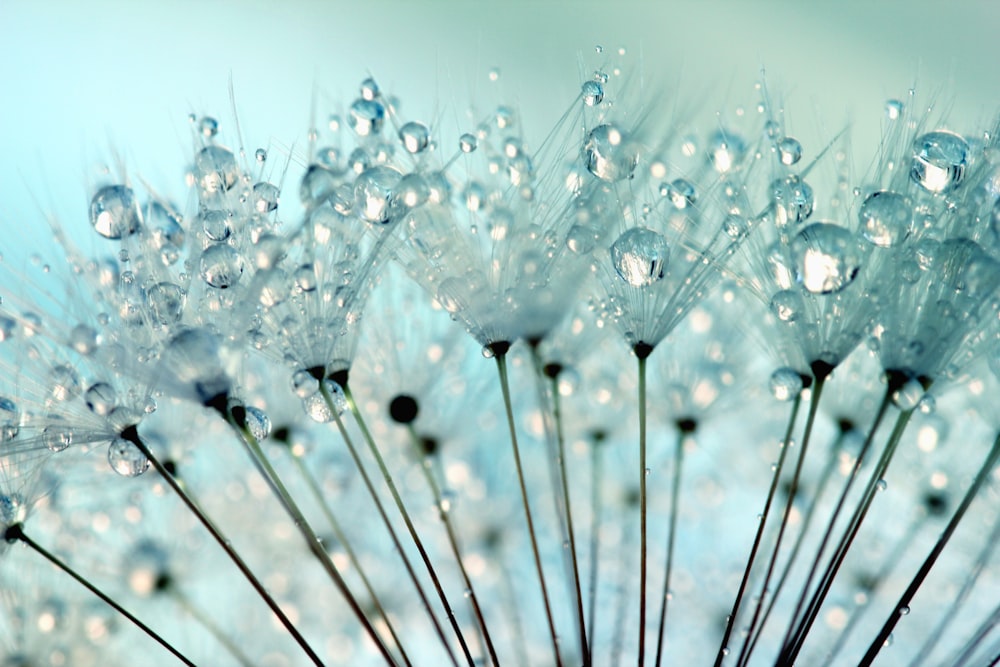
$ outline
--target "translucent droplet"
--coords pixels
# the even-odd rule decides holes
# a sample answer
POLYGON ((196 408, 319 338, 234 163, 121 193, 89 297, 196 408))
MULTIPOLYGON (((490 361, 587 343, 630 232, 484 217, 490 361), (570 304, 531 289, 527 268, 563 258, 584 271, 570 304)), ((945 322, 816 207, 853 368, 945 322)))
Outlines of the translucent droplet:
POLYGON ((171 266, 179 260, 184 242, 185 236, 180 217, 173 209, 162 203, 154 200, 148 204, 144 221, 147 230, 153 247, 160 251, 160 258, 165 266, 171 266))
POLYGON ((20 428, 21 415, 20 410, 13 400, 9 398, 0 396, 0 442, 10 440, 18 435, 20 428))
POLYGON ((126 237, 138 231, 140 224, 140 214, 132 190, 125 185, 112 185, 101 188, 93 197, 90 206, 90 221, 95 230, 103 237, 114 240, 126 237))
POLYGON ((718 173, 727 173, 740 164, 746 152, 746 144, 742 137, 737 134, 721 130, 711 136, 708 141, 707 150, 709 161, 718 173))
POLYGON ((798 163, 802 155, 802 148, 801 144, 798 140, 791 137, 786 137, 777 143, 778 153, 782 164, 789 166, 798 163))
POLYGON ((667 195, 670 199, 672 204, 676 209, 681 210, 685 209, 691 206, 695 203, 697 194, 695 186, 690 182, 682 178, 678 178, 671 182, 667 188, 667 195))
POLYGON ((804 312, 805 306, 805 300, 799 291, 790 289, 777 292, 772 296, 770 303, 770 309, 775 315, 779 319, 786 322, 793 322, 798 320, 804 312))
POLYGON ((60 364, 53 367, 50 373, 51 389, 52 398, 58 401, 68 401, 78 396, 82 389, 79 376, 76 370, 71 366, 67 364, 60 364))
POLYGON ((743 238, 748 234, 750 229, 749 222, 746 217, 738 214, 729 214, 723 221, 722 227, 724 231, 730 239, 737 240, 743 238))
POLYGON ((168 342, 161 356, 160 364, 163 374, 169 377, 179 386, 192 393, 202 402, 208 401, 229 392, 231 382, 222 365, 220 344, 217 336, 204 328, 188 328, 177 333, 168 342))
POLYGON ((638 150, 623 131, 610 124, 603 124, 591 130, 583 147, 583 157, 586 167, 592 174, 605 181, 614 182, 632 178, 638 162, 638 150))
POLYGON ((255 152, 255 159, 258 164, 262 164, 266 162, 267 158, 267 151, 262 148, 258 148, 255 152))
POLYGON ((194 172, 198 184, 203 194, 211 195, 230 190, 236 185, 239 180, 240 174, 235 157, 232 152, 222 146, 212 145, 204 148, 196 155, 194 172))
MULTIPOLYGON (((97 347, 98 341, 98 333, 91 327, 84 324, 79 324, 72 329, 69 336, 69 345, 77 352, 85 356, 92 354, 97 347)), ((3 336, 0 336, 1 341, 3 336)))
POLYGON ((262 410, 255 407, 249 406, 245 408, 245 424, 249 432, 256 440, 261 441, 269 437, 272 427, 271 421, 267 414, 262 410))
POLYGON ((102 382, 98 382, 90 386, 86 391, 84 395, 84 399, 88 409, 95 414, 101 416, 107 416, 117 406, 117 393, 112 385, 102 382))
POLYGON ((910 174, 911 180, 919 185, 926 191, 937 194, 951 192, 962 182, 967 167, 970 148, 965 139, 958 135, 947 131, 938 130, 924 134, 916 139, 913 144, 913 156, 910 174))
POLYGON ((427 148, 430 142, 430 131, 428 127, 422 123, 414 121, 406 122, 399 130, 398 135, 406 151, 412 154, 416 154, 421 152, 427 148))
POLYGON ((422 175, 416 172, 405 175, 397 184, 392 203, 393 210, 390 217, 394 218, 398 214, 405 214, 407 210, 416 208, 426 203, 430 195, 430 188, 422 175))
POLYGON ((27 516, 27 506, 23 497, 20 493, 14 492, 0 493, 0 526, 8 526, 23 522, 27 516))
POLYGON ((802 376, 797 372, 789 368, 781 368, 772 373, 769 383, 770 391, 775 398, 780 401, 788 401, 793 399, 799 395, 803 388, 803 383, 802 376))
POLYGON ((354 189, 355 205, 359 216, 366 221, 379 224, 385 224, 391 222, 393 192, 402 178, 400 172, 388 166, 378 165, 367 169, 356 179, 354 189))
POLYGON ((369 101, 376 99, 380 94, 380 89, 376 81, 373 78, 369 77, 362 81, 360 88, 362 99, 369 101))
POLYGON ((893 247, 898 245, 909 236, 912 229, 913 211, 911 202, 901 194, 885 191, 871 193, 864 201, 859 212, 860 230, 865 239, 879 247, 893 247))
POLYGON ((304 399, 318 392, 319 388, 318 382, 314 376, 305 369, 294 372, 291 378, 291 385, 293 393, 300 398, 304 399))
POLYGON ((575 224, 567 231, 566 244, 568 249, 575 254, 586 254, 592 252, 596 245, 598 234, 594 229, 582 224, 575 224))
POLYGON ((660 234, 644 227, 635 227, 625 232, 615 241, 610 250, 612 263, 618 275, 629 284, 638 287, 649 285, 663 278, 668 255, 668 245, 666 239, 660 234))
POLYGON ((241 255, 232 247, 226 244, 216 244, 208 247, 202 254, 200 261, 200 275, 210 286, 219 289, 227 289, 237 284, 241 279, 244 269, 244 261, 241 255))
POLYGON ((910 378, 900 387, 892 393, 891 400, 896 407, 903 411, 913 410, 918 406, 926 391, 923 385, 920 381, 915 378, 910 378))
POLYGON ((312 263, 307 263, 299 266, 296 270, 294 275, 294 279, 296 287, 303 292, 310 292, 315 290, 317 286, 317 278, 315 268, 312 263))
POLYGON ((200 119, 198 127, 199 127, 199 133, 204 137, 210 139, 214 137, 218 134, 218 123, 216 119, 208 116, 205 116, 200 119))
POLYGON ((319 391, 303 399, 303 406, 306 413, 312 420, 321 423, 327 423, 333 421, 335 417, 343 414, 347 407, 347 401, 342 388, 339 384, 331 380, 324 380, 324 386, 330 397, 333 405, 337 411, 335 415, 323 394, 319 391))
POLYGON ((257 213, 264 214, 272 212, 278 208, 280 191, 278 187, 271 183, 267 182, 259 182, 254 185, 252 192, 252 202, 253 208, 257 213))
POLYGON ((47 448, 53 452, 59 452, 68 448, 73 443, 73 430, 65 426, 60 426, 52 425, 44 428, 42 432, 42 438, 47 448))
POLYGON ((813 211, 814 203, 814 193, 812 187, 795 175, 791 175, 783 179, 778 179, 771 183, 772 198, 775 208, 775 225, 782 228, 790 224, 796 224, 804 221, 809 218, 813 211))
POLYGON ((838 292, 850 285, 858 274, 863 260, 863 255, 857 237, 848 230, 835 224, 818 222, 805 227, 791 242, 791 255, 795 264, 796 280, 808 291, 815 294, 828 294, 838 292))
POLYGON ((890 120, 895 120, 899 119, 903 112, 904 106, 902 102, 896 99, 891 99, 886 102, 885 107, 886 117, 890 120))
POLYGON ((147 471, 150 464, 145 455, 130 442, 122 438, 116 438, 110 442, 108 450, 108 461, 112 469, 120 475, 127 477, 136 477, 147 471))
POLYGON ((584 103, 588 106, 595 106, 601 103, 604 98, 604 90, 601 83, 593 80, 590 80, 583 83, 581 87, 581 92, 584 103))
POLYGON ((468 133, 463 133, 459 139, 459 147, 462 152, 468 154, 474 152, 478 146, 478 140, 475 135, 468 133))
POLYGON ((170 326, 180 321, 182 317, 186 301, 186 293, 179 285, 169 282, 160 282, 147 289, 145 293, 147 307, 152 321, 163 326, 170 326))
POLYGON ((380 134, 384 124, 385 116, 385 108, 383 104, 377 101, 362 98, 355 101, 349 108, 350 126, 357 135, 363 137, 380 134))

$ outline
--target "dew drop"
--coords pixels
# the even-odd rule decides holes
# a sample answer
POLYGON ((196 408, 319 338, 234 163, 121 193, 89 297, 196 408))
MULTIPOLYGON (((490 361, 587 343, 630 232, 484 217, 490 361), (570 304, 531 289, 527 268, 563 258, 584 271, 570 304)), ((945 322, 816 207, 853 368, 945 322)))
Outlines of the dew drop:
POLYGON ((352 129, 358 136, 365 137, 379 134, 384 124, 386 112, 384 105, 380 102, 370 99, 361 98, 355 101, 349 109, 350 125, 352 129))
POLYGON ((21 416, 20 410, 14 401, 9 398, 0 396, 0 442, 11 440, 17 436, 20 430, 21 416))
POLYGON ((583 83, 581 87, 581 92, 584 103, 588 106, 592 107, 601 103, 604 98, 604 89, 600 82, 590 80, 583 83))
POLYGON ((814 193, 812 187, 795 175, 791 175, 783 179, 778 179, 771 183, 772 200, 775 207, 775 226, 783 228, 790 224, 796 224, 804 221, 810 217, 813 211, 814 203, 814 193))
POLYGON ((319 391, 319 387, 318 382, 314 376, 306 370, 302 369, 294 372, 291 378, 291 387, 294 394, 300 398, 304 399, 315 394, 319 391))
POLYGON ((834 224, 818 222, 805 227, 791 242, 791 254, 795 264, 796 280, 808 291, 815 294, 829 294, 839 292, 853 282, 860 270, 863 257, 857 238, 849 230, 834 224))
POLYGON ((149 460, 130 442, 122 438, 115 438, 110 444, 108 450, 108 461, 112 469, 121 476, 128 477, 136 477, 143 474, 150 466, 149 460))
POLYGON ((267 151, 262 148, 258 148, 255 152, 255 159, 258 164, 264 164, 267 159, 267 151))
POLYGON ((147 289, 145 293, 146 302, 151 320, 163 326, 169 326, 175 324, 181 320, 186 302, 186 295, 183 289, 179 285, 169 282, 160 282, 147 289))
POLYGON ((625 232, 615 241, 610 250, 612 263, 619 277, 632 286, 641 287, 649 285, 663 278, 668 255, 668 247, 666 239, 659 233, 643 227, 635 227, 625 232))
POLYGON ((84 395, 85 402, 89 410, 95 414, 101 416, 107 416, 117 406, 117 394, 113 386, 103 382, 99 382, 91 385, 86 391, 84 395))
POLYGON ((244 261, 241 255, 233 248, 226 244, 216 244, 209 247, 202 253, 200 261, 200 275, 207 284, 218 289, 227 289, 237 284, 241 279, 244 269, 244 261))
POLYGON ((582 224, 575 224, 567 231, 566 244, 568 249, 572 252, 579 255, 586 254, 592 252, 596 245, 598 234, 594 229, 582 224))
POLYGON ((915 378, 910 378, 900 387, 893 392, 891 398, 894 405, 899 409, 903 411, 907 411, 915 409, 919 404, 925 394, 925 387, 915 378))
POLYGON ((800 318, 805 308, 805 302, 799 290, 787 289, 775 293, 772 297, 770 303, 770 308, 772 312, 779 319, 785 322, 795 322, 800 318))
POLYGON ((938 130, 924 134, 916 139, 913 144, 913 156, 910 173, 911 180, 930 193, 938 194, 950 192, 961 184, 967 167, 970 148, 965 139, 958 135, 947 131, 938 130))
POLYGON ((899 119, 903 112, 904 106, 902 102, 896 99, 889 99, 885 105, 885 111, 887 119, 894 121, 899 119))
POLYGON ((138 231, 140 224, 140 215, 132 190, 125 185, 112 185, 101 188, 93 197, 90 206, 90 221, 95 230, 99 234, 105 238, 114 240, 129 236, 138 231))
POLYGON ((478 140, 475 135, 468 133, 463 133, 459 139, 459 147, 462 152, 468 154, 474 152, 478 146, 478 140))
POLYGON ((199 215, 205 235, 211 242, 220 242, 225 241, 233 234, 233 228, 232 223, 234 216, 233 211, 223 210, 206 210, 199 215))
POLYGON ((360 217, 366 221, 378 224, 386 224, 390 222, 392 217, 392 205, 393 193, 401 178, 400 172, 388 166, 378 165, 367 169, 357 177, 354 188, 355 206, 360 217))
POLYGON ((691 207, 696 201, 696 188, 692 183, 682 178, 678 178, 671 182, 666 189, 667 196, 669 197, 674 208, 681 210, 691 207))
POLYGON ((204 137, 210 139, 215 137, 218 133, 218 123, 216 119, 208 116, 205 116, 200 119, 198 126, 199 133, 204 137))
POLYGON ((430 142, 430 132, 428 127, 422 123, 414 121, 406 122, 399 130, 398 133, 399 138, 407 152, 414 154, 420 153, 426 149, 430 142))
POLYGON ((264 214, 272 212, 278 208, 280 191, 278 187, 271 183, 267 182, 259 182, 254 185, 252 192, 252 202, 253 208, 257 213, 264 214))
POLYGON ((160 364, 164 372, 169 374, 176 383, 193 392, 198 399, 204 402, 226 393, 230 390, 231 382, 222 365, 220 344, 217 336, 204 328, 188 328, 180 331, 169 340, 161 356, 160 364))
POLYGON ((780 401, 789 401, 799 395, 803 388, 803 383, 802 376, 794 370, 789 368, 780 368, 771 375, 769 383, 770 391, 775 398, 780 401))
POLYGON ((269 437, 272 428, 272 424, 268 415, 262 410, 255 407, 249 406, 245 408, 245 424, 249 432, 256 440, 261 441, 269 437))
POLYGON ((347 407, 346 397, 340 385, 332 380, 324 380, 324 387, 329 394, 333 405, 337 411, 335 415, 321 392, 317 391, 313 394, 303 399, 303 407, 306 414, 314 421, 318 423, 327 423, 333 421, 335 417, 343 414, 347 407))
POLYGON ((50 380, 52 383, 50 391, 52 398, 58 401, 67 401, 77 397, 82 389, 79 376, 75 369, 71 366, 67 364, 59 364, 52 368, 50 375, 50 380))
POLYGON ((777 143, 778 153, 782 164, 789 166, 798 163, 802 155, 802 145, 798 140, 791 137, 786 137, 777 143))
POLYGON ((874 245, 885 248, 897 246, 908 237, 912 229, 912 204, 904 195, 887 191, 877 191, 867 196, 859 210, 860 230, 863 237, 874 245))
POLYGON ((68 448, 73 442, 73 433, 71 429, 65 426, 52 425, 45 427, 42 431, 42 438, 47 448, 53 452, 61 452, 68 448))
POLYGON ((235 186, 239 180, 240 173, 233 153, 224 147, 214 145, 203 148, 196 156, 194 170, 196 180, 204 195, 212 195, 229 190, 235 186))
POLYGON ((718 173, 728 173, 742 161, 746 151, 746 144, 742 137, 734 133, 722 130, 717 132, 710 137, 707 147, 707 152, 709 161, 718 173))
POLYGON ((614 182, 632 178, 638 162, 638 150, 623 131, 610 124, 603 124, 591 130, 583 147, 582 154, 587 169, 595 176, 607 182, 614 182))
POLYGON ((14 492, 9 493, 0 493, 0 525, 7 526, 23 522, 27 516, 27 507, 23 497, 20 493, 14 492))
MULTIPOLYGON (((87 356, 91 354, 96 350, 98 342, 98 336, 96 331, 90 326, 83 324, 79 324, 72 329, 69 335, 69 345, 77 352, 83 355, 87 356)), ((0 335, 0 341, 4 338, 0 335)))

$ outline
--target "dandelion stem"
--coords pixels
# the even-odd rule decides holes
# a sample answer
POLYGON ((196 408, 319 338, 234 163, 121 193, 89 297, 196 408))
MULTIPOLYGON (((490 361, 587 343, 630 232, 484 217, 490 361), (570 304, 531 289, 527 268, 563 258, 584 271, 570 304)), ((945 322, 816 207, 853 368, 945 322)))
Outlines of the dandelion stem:
POLYGON ((356 571, 376 610, 383 620, 389 633, 395 644, 405 665, 410 667, 411 663, 392 622, 355 552, 335 515, 324 497, 318 482, 301 457, 289 448, 289 453, 296 468, 319 507, 336 539, 343 549, 349 561, 356 571))
POLYGON ((350 591, 320 540, 265 455, 258 440, 240 420, 238 421, 231 411, 227 411, 226 417, 229 424, 240 438, 257 469, 304 539, 310 551, 324 569, 387 663, 393 666, 397 663, 365 614, 357 600, 350 591))
POLYGON ((593 644, 595 631, 597 587, 598 587, 600 534, 603 510, 602 496, 603 484, 603 467, 600 460, 604 433, 599 431, 592 434, 590 449, 591 453, 591 514, 590 547, 589 597, 588 620, 587 626, 590 630, 588 637, 588 654, 593 656, 593 644))
MULTIPOLYGON (((346 381, 342 386, 347 403, 360 429, 371 454, 375 459, 384 481, 391 494, 399 512, 426 568, 470 667, 475 667, 475 663, 454 612, 448 600, 436 571, 400 495, 382 455, 370 432, 353 396, 349 385, 346 381)), ((329 397, 329 392, 324 389, 324 395, 329 397)), ((331 401, 327 403, 332 408, 331 401)))
POLYGON ((319 382, 319 388, 328 408, 334 416, 335 421, 351 457, 375 506, 395 548, 399 554, 409 577, 435 630, 453 665, 457 667, 458 663, 455 654, 435 613, 414 569, 379 497, 374 485, 346 428, 340 415, 340 411, 326 387, 324 382, 319 382))
POLYGON ((178 605, 212 635, 214 639, 221 644, 237 662, 244 667, 254 667, 254 663, 240 648, 233 640, 229 638, 213 619, 190 600, 188 596, 175 585, 170 585, 169 594, 178 605))
POLYGON ((909 409, 900 413, 886 446, 864 491, 858 506, 850 519, 844 535, 834 552, 828 565, 806 610, 805 615, 798 627, 791 644, 784 647, 779 657, 779 665, 792 665, 801 649, 813 623, 818 616, 823 603, 875 497, 880 482, 889 466, 913 411, 909 409))
MULTIPOLYGON (((445 527, 450 547, 466 588, 472 609, 483 636, 483 640, 494 665, 499 666, 499 662, 491 636, 470 577, 464 563, 457 535, 450 518, 450 512, 445 507, 445 502, 441 488, 428 465, 429 461, 425 460, 421 463, 420 468, 432 493, 439 517, 445 527)), ((414 449, 418 455, 423 455, 420 439, 410 422, 407 430, 414 449)))
POLYGON ((20 541, 82 585, 94 595, 103 601, 158 643, 184 664, 190 667, 196 667, 194 663, 187 658, 168 642, 114 600, 77 572, 67 563, 37 543, 24 532, 23 524, 17 523, 7 527, 3 537, 8 542, 20 541))
MULTIPOLYGON (((948 663, 950 667, 964 667, 972 657, 976 650, 993 629, 1000 623, 1000 604, 993 611, 980 625, 952 661, 948 663)), ((995 664, 1000 655, 998 655, 991 664, 995 664)))
POLYGON ((872 642, 860 664, 861 667, 866 667, 872 663, 901 617, 909 611, 910 602, 924 581, 975 498, 988 479, 1000 455, 1000 434, 998 434, 985 461, 939 539, 902 595, 877 636, 872 642))
POLYGON ((221 531, 187 490, 183 482, 168 469, 142 440, 134 426, 122 432, 122 437, 130 442, 144 455, 161 477, 172 489, 228 556, 240 572, 314 664, 320 667, 324 664, 321 659, 238 553, 233 547, 231 542, 221 531))
POLYGON ((496 362, 503 397, 520 492, 537 574, 542 595, 556 665, 563 665, 559 653, 558 638, 546 585, 542 563, 533 522, 517 437, 509 385, 506 357, 509 343, 495 343, 492 347, 496 362))
POLYGON ((639 634, 638 651, 638 666, 643 667, 645 660, 646 600, 647 565, 647 452, 646 442, 647 438, 646 373, 648 355, 651 350, 640 353, 637 348, 638 372, 638 403, 639 437, 640 519, 640 564, 639 617, 638 630, 639 634))
POLYGON ((668 528, 667 549, 664 571, 664 577, 658 633, 656 660, 657 667, 661 664, 665 642, 666 621, 669 601, 671 596, 670 587, 676 538, 676 530, 679 511, 679 505, 684 446, 693 431, 693 429, 679 428, 675 443, 673 472, 671 484, 671 505, 668 528))
POLYGON ((761 585, 747 634, 737 661, 737 665, 743 665, 749 655, 750 640, 756 628, 762 612, 764 602, 768 594, 768 588, 776 566, 780 549, 797 494, 803 466, 822 393, 827 376, 817 374, 813 383, 806 423, 793 474, 787 493, 787 497, 778 530, 761 585))
POLYGON ((774 471, 763 511, 760 516, 759 523, 736 597, 731 611, 728 617, 722 640, 720 644, 715 663, 715 667, 719 667, 728 653, 728 642, 740 610, 741 603, 746 590, 757 553, 760 547, 770 510, 776 492, 798 414, 801 404, 801 391, 793 399, 788 423, 782 443, 778 460, 774 467, 774 471))

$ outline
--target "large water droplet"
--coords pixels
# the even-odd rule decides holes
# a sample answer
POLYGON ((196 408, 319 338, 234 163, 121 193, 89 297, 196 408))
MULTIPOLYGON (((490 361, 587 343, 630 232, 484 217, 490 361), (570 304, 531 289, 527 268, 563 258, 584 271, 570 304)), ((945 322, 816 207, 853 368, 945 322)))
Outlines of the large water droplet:
POLYGON ((746 152, 746 144, 743 138, 737 134, 723 130, 721 130, 710 136, 707 147, 708 160, 719 173, 727 173, 733 169, 741 163, 746 152))
POLYGON ((794 370, 789 368, 781 368, 772 373, 769 383, 770 391, 775 398, 780 401, 788 401, 794 399, 803 390, 803 383, 802 376, 794 370))
POLYGON ((170 375, 179 385, 188 387, 202 403, 229 392, 231 382, 222 365, 220 345, 216 335, 202 328, 185 329, 173 336, 167 344, 161 356, 160 364, 164 372, 170 375))
POLYGON ((430 142, 430 131, 428 127, 422 123, 415 121, 406 122, 399 130, 398 135, 406 151, 412 154, 416 154, 425 150, 428 146, 430 142))
POLYGON ((588 106, 595 106, 601 103, 604 98, 604 90, 601 82, 590 80, 583 83, 581 87, 581 93, 584 103, 588 106))
POLYGON ((103 382, 99 382, 90 386, 84 394, 84 399, 87 406, 94 414, 101 416, 107 416, 117 406, 117 394, 113 386, 103 382))
POLYGON ((603 124, 591 130, 583 147, 583 157, 586 167, 592 174, 605 181, 614 182, 632 178, 638 161, 638 151, 624 132, 609 124, 603 124))
POLYGON ((183 289, 179 285, 169 282, 160 282, 147 289, 145 295, 150 317, 154 322, 163 326, 169 326, 178 323, 183 315, 186 299, 186 295, 183 289))
POLYGON ((772 198, 775 208, 775 224, 780 228, 805 221, 812 214, 814 205, 814 193, 812 187, 795 175, 791 175, 783 179, 778 179, 771 183, 772 198))
POLYGON ((962 182, 968 164, 969 146, 965 139, 951 132, 938 130, 924 134, 916 139, 913 144, 913 157, 910 174, 910 178, 928 192, 937 194, 951 192, 962 182))
POLYGON ((770 309, 775 315, 779 319, 786 322, 794 322, 800 318, 805 308, 805 301, 802 295, 798 290, 789 289, 776 292, 772 297, 770 303, 770 309))
POLYGON ((575 254, 585 254, 593 251, 599 234, 592 228, 581 224, 575 224, 567 231, 566 244, 568 249, 575 254))
POLYGON ((115 438, 110 444, 108 450, 108 461, 112 469, 120 475, 127 477, 136 477, 147 471, 150 464, 145 455, 130 442, 122 438, 115 438))
POLYGON ((328 423, 344 412, 347 407, 347 400, 342 388, 338 383, 330 380, 324 380, 324 387, 329 394, 333 405, 337 411, 335 416, 322 393, 318 391, 303 399, 303 407, 307 415, 314 421, 321 423, 328 423))
POLYGON ((52 398, 58 401, 68 401, 78 396, 82 388, 81 385, 79 375, 73 367, 67 364, 60 364, 53 367, 50 373, 51 391, 52 398))
POLYGON ((828 294, 838 292, 848 286, 856 277, 861 267, 863 256, 857 237, 848 230, 835 224, 819 222, 810 225, 802 230, 793 240, 791 246, 791 254, 795 263, 796 279, 808 291, 815 294, 828 294))
POLYGON ((138 231, 140 224, 140 215, 132 190, 125 185, 112 185, 101 188, 92 198, 90 208, 90 221, 95 230, 103 237, 114 240, 126 237, 138 231))
POLYGON ((355 206, 360 217, 369 222, 380 224, 385 224, 391 221, 392 215, 392 202, 394 190, 401 180, 401 173, 388 166, 379 165, 367 169, 356 179, 354 188, 355 206))
POLYGON ((349 109, 350 125, 356 134, 363 137, 380 133, 385 121, 385 108, 382 103, 373 99, 366 99, 362 98, 355 101, 349 109))
POLYGON ((271 434, 272 424, 270 418, 264 411, 255 407, 249 406, 245 408, 245 417, 244 419, 246 427, 250 433, 256 440, 261 441, 267 438, 271 434))
POLYGON ((267 182, 259 182, 254 185, 252 192, 252 202, 254 210, 258 213, 263 214, 270 213, 278 208, 280 191, 278 187, 271 183, 267 182))
POLYGON ((912 227, 912 204, 904 195, 887 191, 878 191, 867 196, 859 210, 860 230, 864 238, 876 246, 887 248, 897 246, 910 234, 912 227))
POLYGON ((622 234, 611 247, 610 252, 613 265, 618 275, 629 284, 638 287, 649 285, 663 278, 668 255, 668 245, 666 239, 660 234, 644 227, 635 227, 622 234))
POLYGON ((203 148, 195 157, 195 176, 198 184, 204 194, 212 195, 229 190, 239 181, 240 172, 235 158, 232 152, 221 146, 214 145, 203 148))
POLYGON ((778 142, 777 148, 779 157, 782 164, 789 166, 798 163, 802 155, 802 145, 798 140, 791 137, 786 137, 778 142))
POLYGON ((695 186, 690 182, 682 178, 678 178, 670 183, 666 190, 667 195, 670 199, 672 204, 676 209, 681 210, 685 209, 691 206, 695 203, 697 195, 695 186))
POLYGON ((202 254, 200 262, 200 276, 211 286, 218 289, 227 289, 237 284, 242 276, 244 269, 244 261, 241 255, 233 248, 226 244, 215 244, 207 248, 202 254))
POLYGON ((903 411, 913 410, 918 406, 926 391, 923 385, 915 378, 910 378, 900 387, 892 393, 891 400, 896 407, 903 411))

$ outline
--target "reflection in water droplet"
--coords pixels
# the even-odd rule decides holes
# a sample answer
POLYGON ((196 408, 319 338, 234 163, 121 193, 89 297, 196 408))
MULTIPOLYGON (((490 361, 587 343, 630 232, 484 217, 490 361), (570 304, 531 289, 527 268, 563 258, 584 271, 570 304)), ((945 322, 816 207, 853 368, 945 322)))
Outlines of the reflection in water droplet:
POLYGON ((780 368, 774 372, 771 376, 769 384, 772 395, 779 401, 788 401, 794 399, 803 390, 803 383, 802 376, 797 372, 789 368, 780 368))
POLYGON ((771 185, 772 198, 775 208, 775 225, 781 228, 807 220, 812 215, 814 204, 814 193, 812 187, 795 175, 791 175, 785 178, 773 181, 771 185))
POLYGON ((887 248, 897 246, 910 234, 912 227, 912 206, 909 200, 901 194, 885 191, 878 191, 867 196, 859 210, 860 230, 864 238, 876 246, 887 248))
POLYGON ((790 166, 798 163, 802 155, 802 148, 801 144, 798 140, 791 137, 786 137, 779 142, 777 147, 780 159, 783 165, 790 166))
POLYGON ((406 151, 412 154, 416 154, 421 152, 429 146, 430 138, 430 132, 428 127, 422 123, 414 121, 406 122, 399 130, 398 135, 406 151))
POLYGON ((112 469, 120 475, 127 477, 136 477, 147 471, 150 465, 149 460, 130 442, 122 438, 115 438, 110 444, 108 450, 108 461, 112 469))
POLYGON ((851 284, 859 272, 863 257, 857 238, 847 229, 834 224, 818 222, 810 225, 801 231, 793 240, 791 246, 791 254, 795 263, 796 279, 806 290, 815 294, 828 294, 838 292, 851 284))
POLYGON ((632 178, 638 161, 638 151, 624 132, 612 125, 604 124, 591 130, 583 147, 583 156, 586 167, 592 174, 605 181, 614 182, 632 178))
POLYGON ((615 241, 610 250, 612 263, 618 275, 629 284, 638 287, 649 285, 663 278, 668 255, 668 244, 662 235, 652 230, 637 226, 625 232, 615 241))
POLYGON ((919 185, 926 191, 937 194, 950 192, 959 186, 963 180, 968 163, 969 145, 960 135, 940 130, 927 133, 917 138, 913 144, 913 156, 910 174, 911 180, 919 185))
POLYGON ((202 254, 200 262, 200 275, 210 286, 219 289, 227 289, 237 284, 241 279, 244 268, 244 262, 242 256, 233 248, 226 244, 215 244, 207 248, 202 254))
POLYGON ((601 103, 604 98, 604 90, 602 84, 596 81, 591 80, 583 83, 581 87, 581 92, 584 103, 588 106, 595 106, 601 103))
POLYGON ((799 319, 803 312, 805 307, 805 302, 799 290, 789 289, 776 292, 772 297, 770 303, 770 310, 781 320, 787 322, 793 322, 799 319))
POLYGON ((132 190, 125 185, 112 185, 101 188, 92 198, 90 208, 90 221, 95 230, 103 237, 114 240, 126 237, 138 231, 140 224, 140 215, 132 190))

